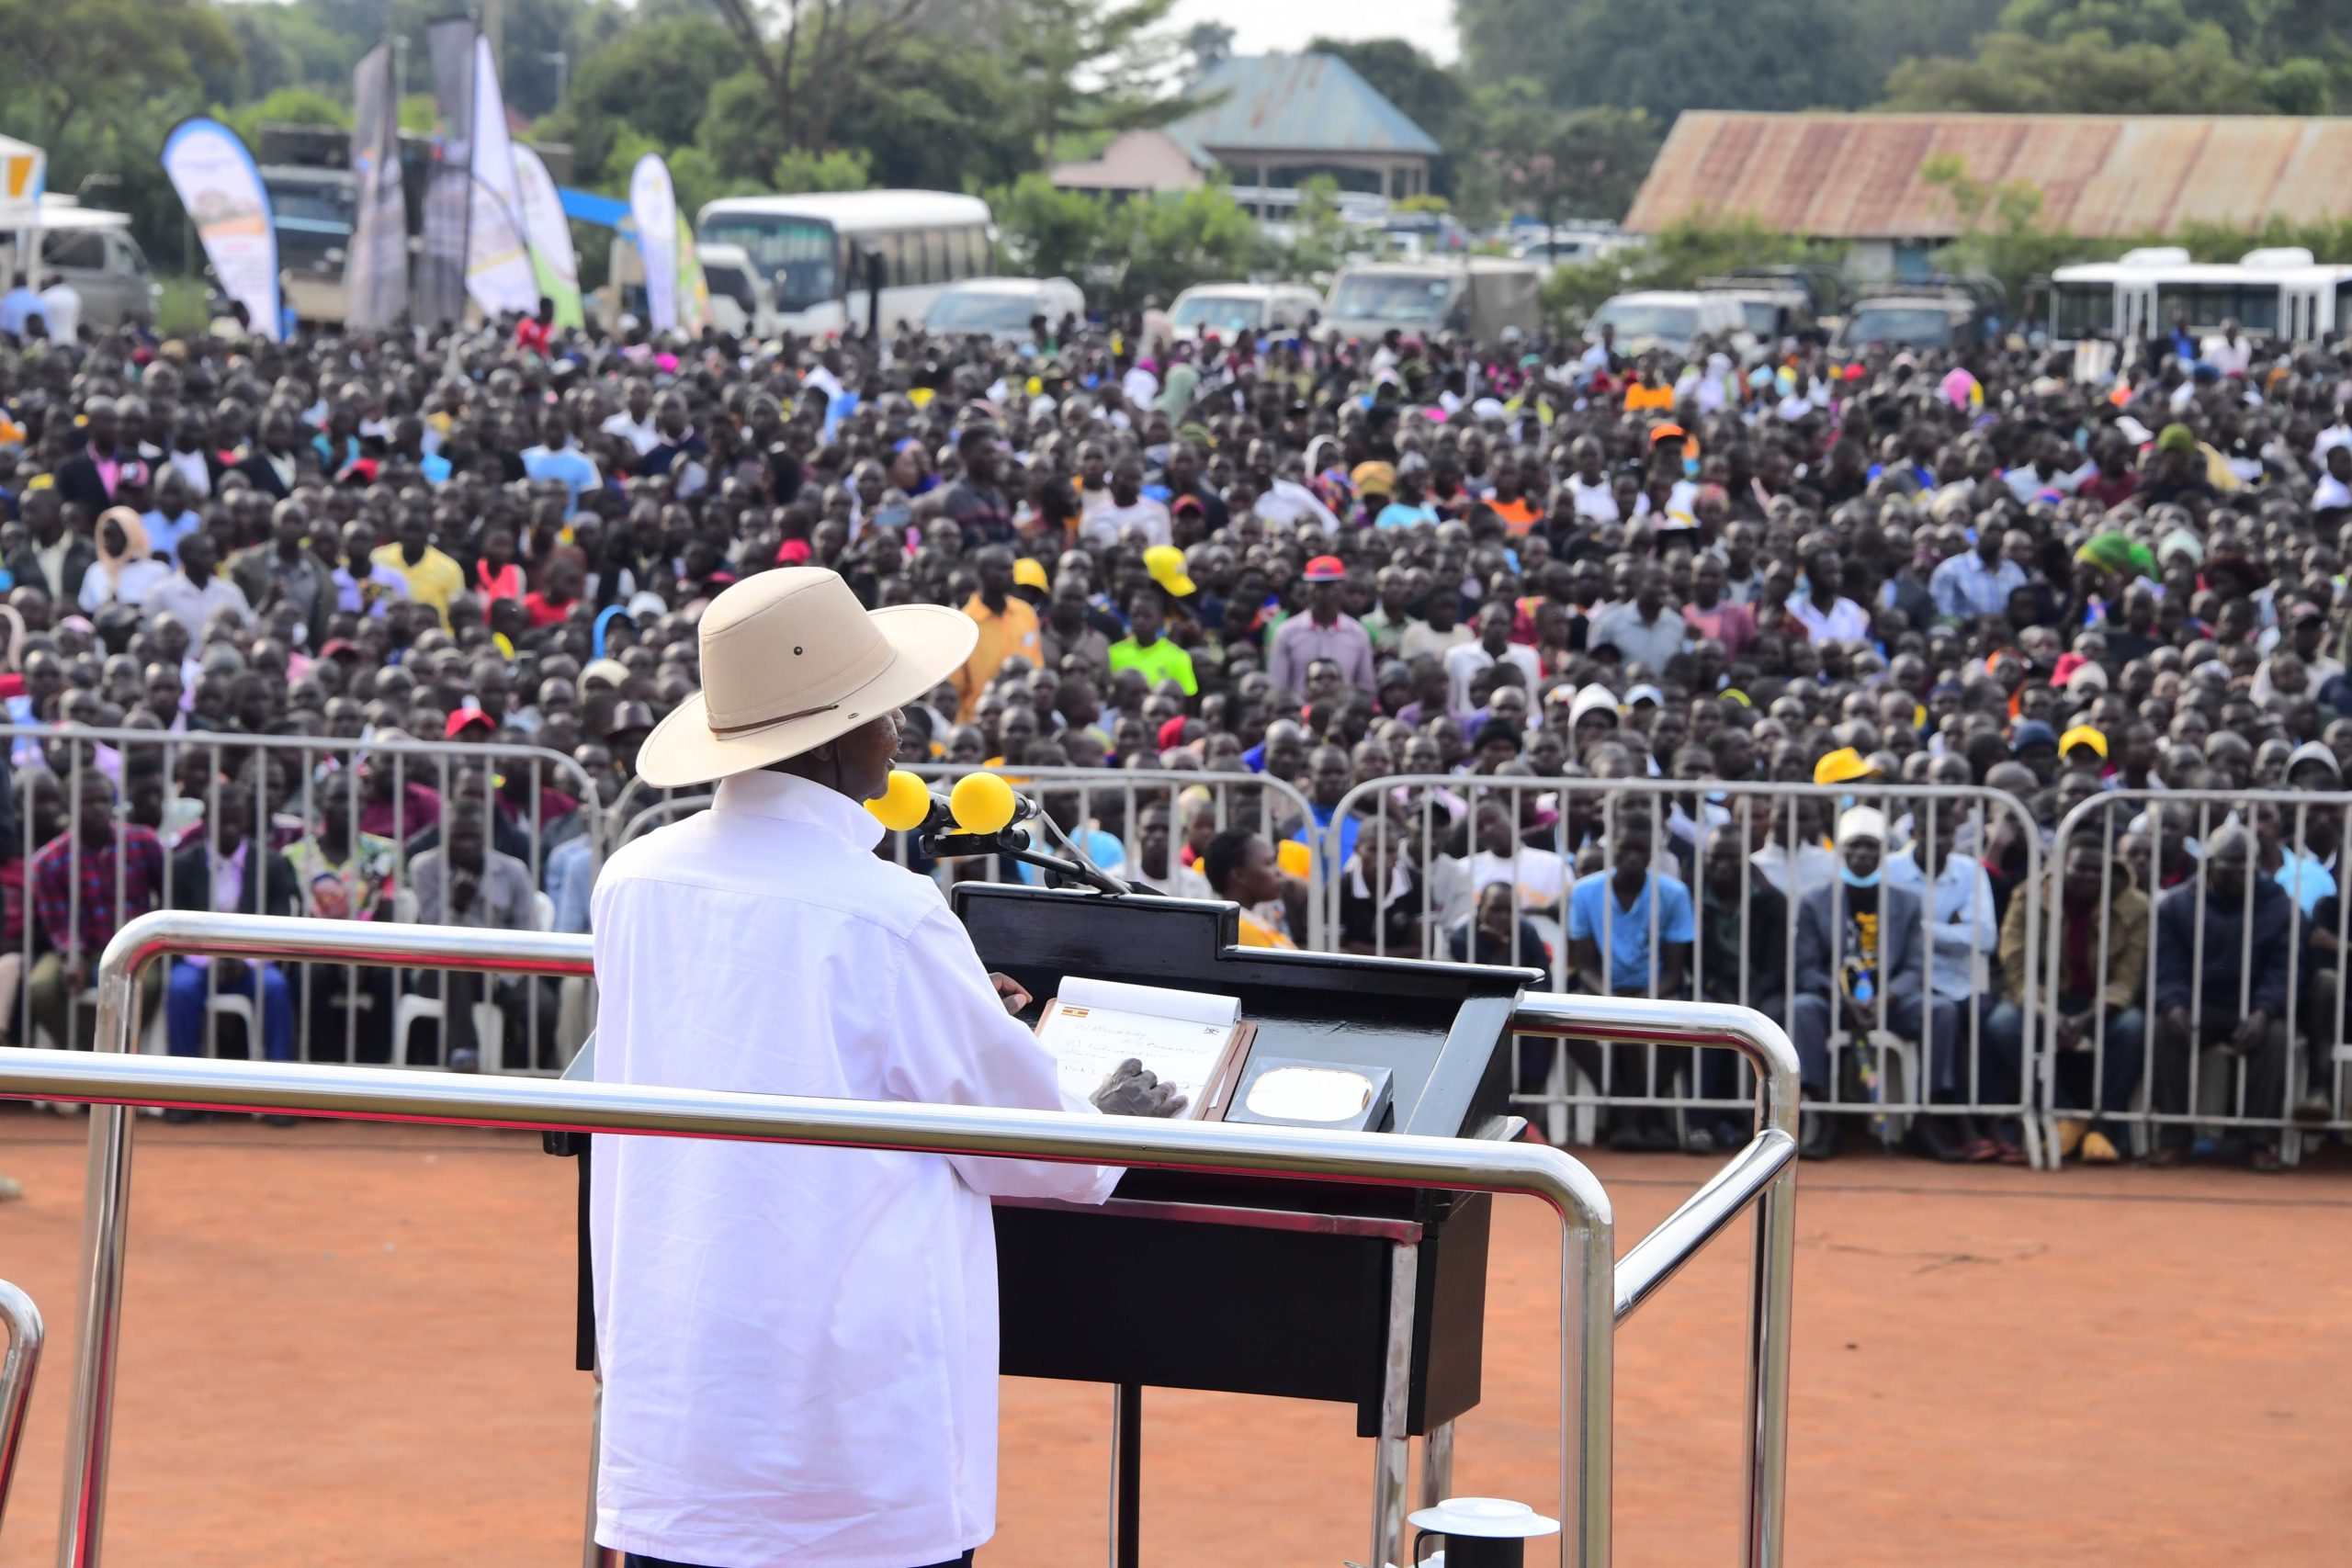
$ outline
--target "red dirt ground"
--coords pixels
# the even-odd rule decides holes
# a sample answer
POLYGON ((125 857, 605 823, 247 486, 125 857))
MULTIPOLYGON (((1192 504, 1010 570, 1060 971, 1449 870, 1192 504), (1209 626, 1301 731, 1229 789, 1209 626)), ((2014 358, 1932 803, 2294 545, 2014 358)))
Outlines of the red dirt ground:
MULTIPOLYGON (((2339 1167, 2290 1173, 1960 1170, 1865 1156, 1805 1169, 1801 1180, 1789 1562, 1793 1564, 2061 1562, 2340 1564, 2352 1531, 2346 1410, 2352 1407, 2352 1183, 2339 1167)), ((570 1367, 573 1174, 525 1136, 354 1125, 140 1127, 108 1566, 562 1564, 579 1562, 590 1385, 570 1367)), ((1153 1391, 1146 1402, 1146 1562, 1335 1565, 1366 1554, 1370 1454, 1342 1407, 1153 1391)), ((1621 1562, 1717 1565, 1737 1560, 1745 1228, 1694 1263, 1620 1334, 1616 1498, 1621 1562)), ((84 1146, 80 1124, 0 1111, 0 1168, 25 1181, 26 1201, 0 1209, 0 1273, 35 1294, 51 1335, 0 1565, 51 1562, 70 1371, 84 1146)), ((1553 1504, 1557 1245, 1545 1213, 1509 1202, 1495 1235, 1486 1404, 1462 1424, 1455 1488, 1553 1504)), ((1005 1389, 1001 1535, 982 1559, 1001 1568, 1089 1568, 1102 1560, 1110 1395, 1094 1386, 1012 1382, 1005 1389)), ((1597 1156, 1626 1242, 1657 1223, 1708 1168, 1679 1156, 1597 1156)))

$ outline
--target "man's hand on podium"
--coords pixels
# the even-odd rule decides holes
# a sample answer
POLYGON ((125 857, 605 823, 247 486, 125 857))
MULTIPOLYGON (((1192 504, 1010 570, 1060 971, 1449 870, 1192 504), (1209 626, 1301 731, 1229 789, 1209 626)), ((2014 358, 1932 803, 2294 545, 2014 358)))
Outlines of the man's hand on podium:
POLYGON ((1179 1114, 1188 1104, 1186 1097, 1177 1091, 1173 1085, 1161 1083, 1152 1072, 1144 1068, 1139 1060, 1132 1057, 1121 1062, 1091 1097, 1092 1103, 1105 1114, 1166 1118, 1179 1114))
POLYGON ((988 977, 1009 1014, 1016 1015, 1031 1005, 1034 998, 1018 982, 999 972, 990 972, 988 977))

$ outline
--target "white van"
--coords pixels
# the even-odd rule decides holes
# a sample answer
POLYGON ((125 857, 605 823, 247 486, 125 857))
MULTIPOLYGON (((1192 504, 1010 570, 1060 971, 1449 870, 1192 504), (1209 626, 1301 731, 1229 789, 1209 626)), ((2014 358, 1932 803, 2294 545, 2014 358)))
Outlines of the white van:
MULTIPOLYGON (((45 200, 41 211, 38 288, 59 277, 74 288, 81 299, 80 325, 107 332, 134 320, 153 322, 161 301, 161 288, 153 280, 145 254, 129 231, 130 216, 45 200)), ((21 233, 0 234, 0 270, 10 281, 20 264, 17 250, 21 233)))
POLYGON ((1602 326, 1613 327, 1617 352, 1634 355, 1653 348, 1686 355, 1701 336, 1711 338, 1736 355, 1745 355, 1755 345, 1743 300, 1729 293, 1689 290, 1643 290, 1614 295, 1594 312, 1584 330, 1587 339, 1596 341, 1602 326))
POLYGON ((1067 278, 974 277, 942 288, 922 321, 924 331, 934 335, 964 336, 981 333, 1001 341, 1020 341, 1030 336, 1032 320, 1040 316, 1056 324, 1066 316, 1085 317, 1082 291, 1067 278))
POLYGON ((744 247, 723 244, 698 244, 695 250, 708 291, 710 324, 722 334, 767 340, 778 335, 780 320, 774 298, 772 285, 760 274, 744 247))
POLYGON ((1191 340, 1211 332, 1228 341, 1242 334, 1269 331, 1306 331, 1319 319, 1323 300, 1315 289, 1303 284, 1205 283, 1187 288, 1176 297, 1169 311, 1172 331, 1179 339, 1191 340))

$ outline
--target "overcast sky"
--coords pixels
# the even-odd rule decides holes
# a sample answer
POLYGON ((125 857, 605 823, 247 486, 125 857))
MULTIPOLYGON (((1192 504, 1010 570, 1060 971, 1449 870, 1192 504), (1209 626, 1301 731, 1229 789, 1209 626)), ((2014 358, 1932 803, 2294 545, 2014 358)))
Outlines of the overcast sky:
POLYGON ((1180 0, 1174 17, 1177 31, 1199 20, 1217 20, 1236 28, 1238 53, 1294 51, 1316 36, 1352 39, 1395 36, 1406 38, 1445 62, 1454 59, 1456 49, 1450 0, 1180 0))

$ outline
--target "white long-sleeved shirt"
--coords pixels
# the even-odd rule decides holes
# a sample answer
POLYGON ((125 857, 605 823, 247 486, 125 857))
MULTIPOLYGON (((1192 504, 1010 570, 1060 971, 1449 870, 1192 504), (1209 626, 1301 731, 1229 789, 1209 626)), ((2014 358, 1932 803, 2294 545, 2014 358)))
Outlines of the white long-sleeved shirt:
MULTIPOLYGON (((1085 1166, 607 1134, 595 1139, 590 1228, 604 1401, 596 1538, 624 1551, 741 1568, 901 1568, 955 1558, 993 1534, 998 1375, 997 1290, 989 1193, 1102 1201, 1120 1172, 1085 1166)), ((709 812, 635 840, 608 862, 593 895, 600 1081, 846 1099, 1088 1111, 1058 1089, 1053 1060, 999 1000, 969 941, 931 881, 874 857, 881 826, 847 797, 791 775, 758 772, 724 781, 709 812)))
POLYGON ((1931 950, 1930 980, 1935 996, 1965 1001, 1985 988, 1989 963, 1996 954, 1999 936, 1990 880, 1981 862, 1959 853, 1947 854, 1930 892, 1923 886, 1924 876, 1912 850, 1905 850, 1887 858, 1884 875, 1887 885, 1921 897, 1931 950))

